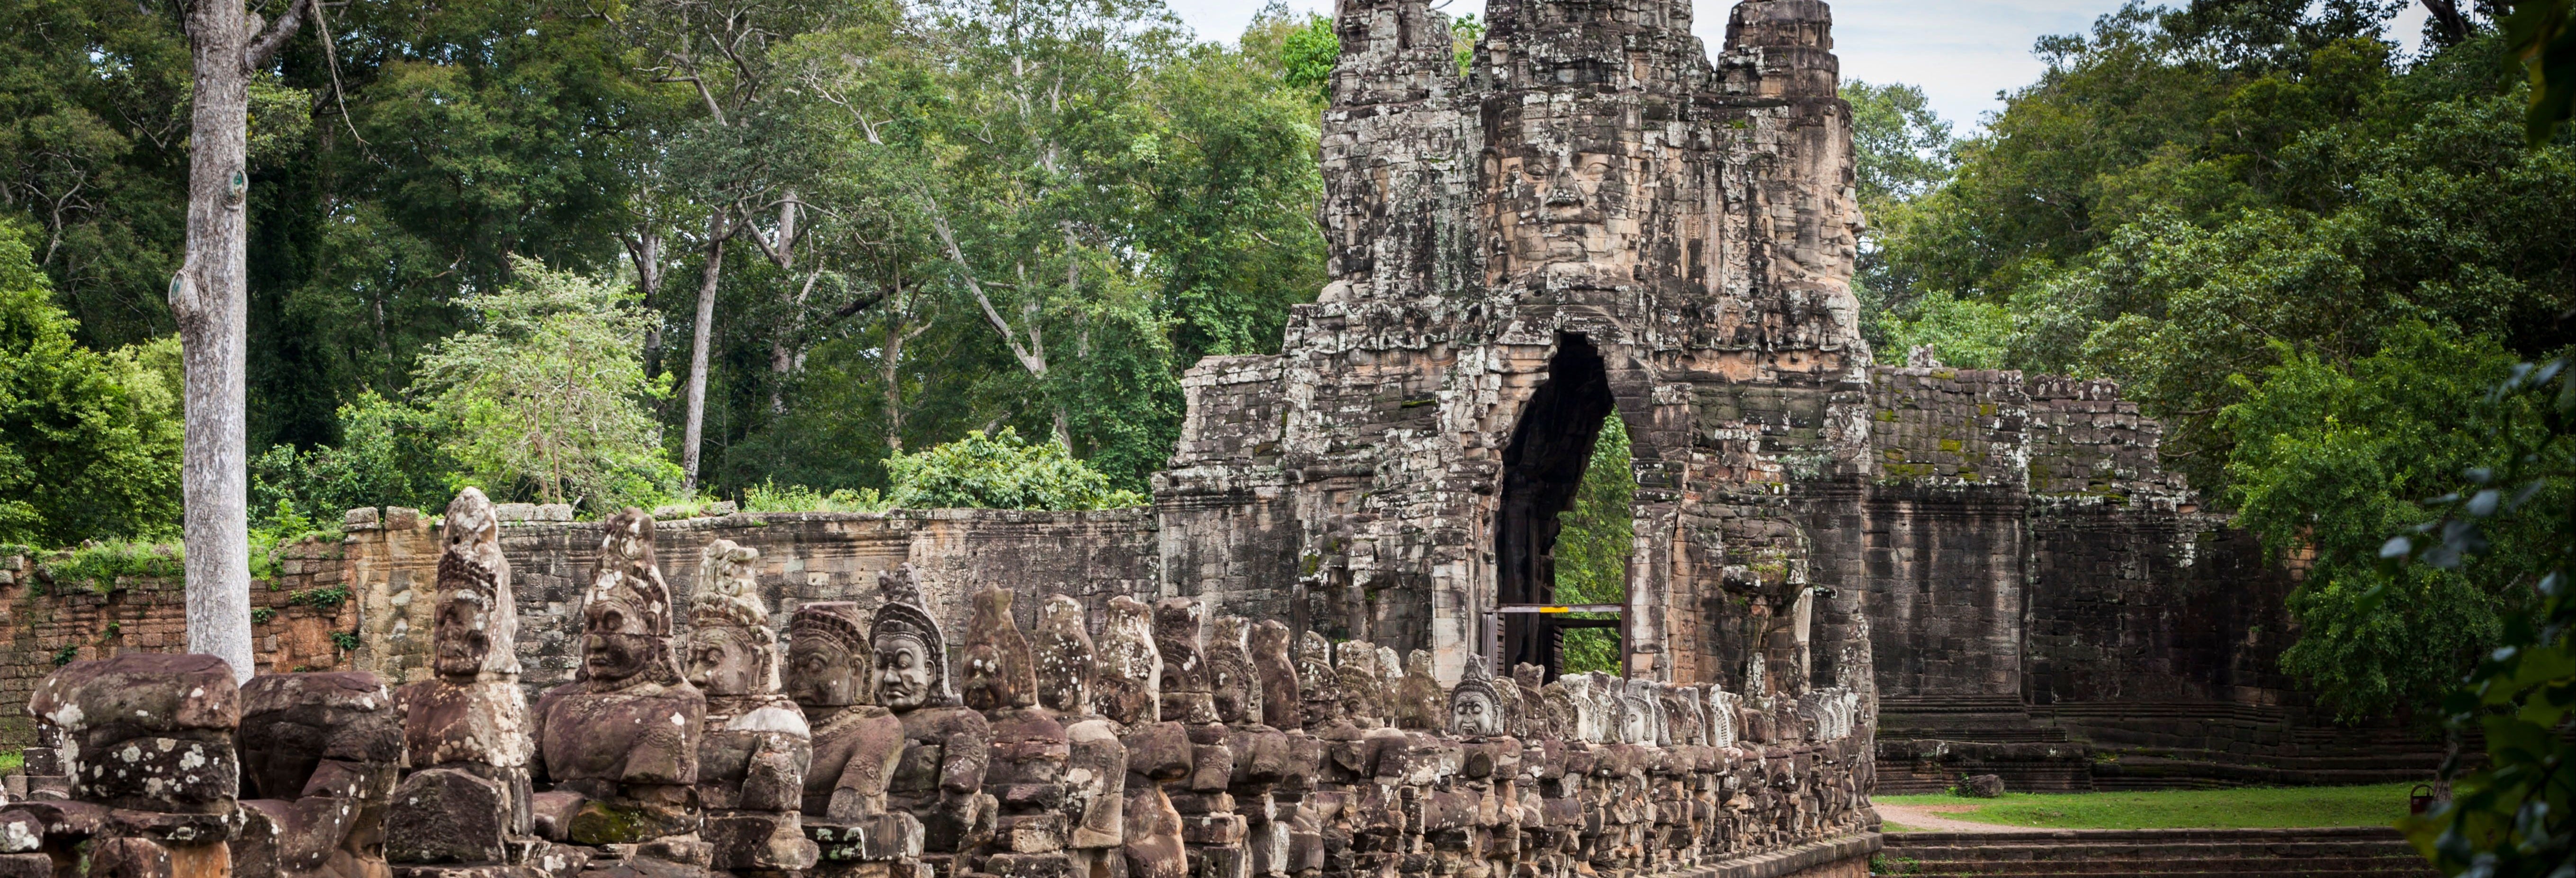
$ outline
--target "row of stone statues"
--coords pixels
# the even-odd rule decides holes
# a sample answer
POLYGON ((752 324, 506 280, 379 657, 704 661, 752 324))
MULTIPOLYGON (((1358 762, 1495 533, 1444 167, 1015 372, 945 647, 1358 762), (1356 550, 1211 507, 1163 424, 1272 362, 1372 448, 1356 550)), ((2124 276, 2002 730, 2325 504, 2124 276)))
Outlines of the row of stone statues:
POLYGON ((0 810, 0 877, 277 875, 319 878, 696 878, 709 875, 904 878, 1382 878, 1396 874, 1528 878, 1670 870, 1855 832, 1867 823, 1868 742, 1851 737, 1857 698, 1834 690, 1763 698, 1584 674, 1545 683, 1531 665, 1498 679, 1474 664, 1454 688, 1435 680, 1428 655, 1291 633, 1277 621, 1209 620, 1196 600, 1112 598, 1096 639, 1077 600, 1047 597, 1024 633, 1007 588, 978 591, 962 641, 953 651, 908 566, 880 575, 880 603, 812 602, 794 610, 782 646, 752 572, 757 552, 719 540, 703 552, 685 640, 674 640, 676 605, 654 557, 653 519, 632 509, 607 521, 597 569, 584 594, 581 669, 528 706, 518 681, 510 574, 489 502, 470 488, 448 508, 438 572, 433 677, 393 691, 361 672, 263 675, 236 690, 230 670, 213 657, 134 654, 71 665, 47 680, 30 705, 56 749, 30 750, 39 795, 0 810))

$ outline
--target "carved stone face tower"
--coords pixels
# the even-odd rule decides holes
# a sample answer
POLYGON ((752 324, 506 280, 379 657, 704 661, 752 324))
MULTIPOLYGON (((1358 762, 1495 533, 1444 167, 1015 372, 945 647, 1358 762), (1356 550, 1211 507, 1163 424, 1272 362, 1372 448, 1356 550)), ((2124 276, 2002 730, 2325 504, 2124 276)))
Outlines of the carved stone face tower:
POLYGON ((1293 315, 1280 356, 1210 358, 1184 380, 1191 408, 1172 468, 1156 479, 1166 576, 1222 613, 1283 619, 1290 627, 1432 653, 1440 680, 1457 681, 1467 663, 1551 662, 1553 630, 1507 608, 1553 601, 1553 541, 1605 420, 1618 417, 1631 441, 1636 538, 1621 626, 1630 674, 1740 691, 1757 664, 1770 691, 1868 683, 1868 651, 1855 591, 1815 581, 1809 539, 1867 479, 1868 359, 1848 282, 1856 252, 1848 107, 1837 98, 1828 6, 1820 0, 1744 0, 1731 10, 1727 44, 1714 62, 1691 30, 1690 0, 1495 0, 1469 71, 1457 71, 1444 19, 1420 0, 1342 0, 1337 24, 1343 50, 1321 130, 1330 285, 1293 315))

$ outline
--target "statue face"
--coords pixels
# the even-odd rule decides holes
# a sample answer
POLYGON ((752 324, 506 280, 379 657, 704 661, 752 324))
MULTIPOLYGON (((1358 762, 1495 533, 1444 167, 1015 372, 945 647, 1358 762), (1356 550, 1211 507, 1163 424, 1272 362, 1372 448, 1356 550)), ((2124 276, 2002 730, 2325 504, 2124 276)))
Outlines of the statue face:
POLYGON ((1630 698, 1620 713, 1620 724, 1618 730, 1618 738, 1621 743, 1650 743, 1647 716, 1644 705, 1630 698))
POLYGON ((910 635, 891 634, 878 638, 874 645, 877 703, 898 712, 921 707, 926 703, 933 678, 926 647, 921 640, 910 635))
POLYGON ((1488 737, 1500 734, 1499 712, 1491 700, 1481 692, 1469 692, 1455 699, 1452 704, 1452 732, 1463 737, 1488 737))
POLYGON ((755 678, 759 672, 756 648, 742 631, 729 627, 708 625, 695 628, 689 637, 687 655, 688 679, 708 696, 732 696, 748 694, 755 690, 755 678))
POLYGON ((585 608, 584 663, 589 676, 593 680, 612 681, 625 679, 642 670, 649 655, 643 615, 621 601, 593 600, 585 608))
POLYGON ((1624 156, 1539 148, 1501 157, 1492 168, 1506 188, 1501 221, 1507 230, 1510 259, 1515 270, 1562 262, 1582 262, 1617 258, 1626 246, 1627 235, 1622 227, 1631 184, 1624 156))
POLYGON ((449 593, 439 606, 433 625, 434 671, 446 677, 471 677, 479 674, 491 648, 488 608, 483 594, 472 590, 460 589, 449 593))
POLYGON ((590 680, 604 682, 610 682, 627 679, 643 670, 649 654, 637 635, 591 633, 584 636, 584 664, 590 680))
POLYGON ((799 637, 794 640, 789 651, 784 687, 788 695, 800 705, 811 707, 840 707, 858 703, 861 689, 849 653, 837 643, 821 637, 799 637))

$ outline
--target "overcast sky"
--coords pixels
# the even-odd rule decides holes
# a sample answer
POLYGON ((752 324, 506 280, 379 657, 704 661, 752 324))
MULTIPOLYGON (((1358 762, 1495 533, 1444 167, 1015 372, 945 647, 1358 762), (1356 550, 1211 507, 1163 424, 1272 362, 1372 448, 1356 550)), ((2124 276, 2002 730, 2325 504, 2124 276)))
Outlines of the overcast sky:
MULTIPOLYGON (((2032 82, 2043 68, 2029 50, 2042 35, 2087 32, 2095 17, 2118 8, 2122 0, 1833 0, 1836 42, 1845 78, 1879 82, 1905 82, 1924 88, 1934 108, 1964 132, 1975 127, 1981 114, 2002 109, 1996 93, 2032 82)), ((1165 0, 1204 39, 1234 39, 1266 0, 1165 0)), ((1713 48, 1721 42, 1729 0, 1697 0, 1694 29, 1713 48)), ((2416 4, 2391 27, 2392 34, 2410 38, 2420 30, 2423 8, 2416 4)), ((1450 0, 1443 9, 1452 14, 1481 13, 1485 0, 1450 0)), ((1292 7, 1331 14, 1333 0, 1284 0, 1292 7)))

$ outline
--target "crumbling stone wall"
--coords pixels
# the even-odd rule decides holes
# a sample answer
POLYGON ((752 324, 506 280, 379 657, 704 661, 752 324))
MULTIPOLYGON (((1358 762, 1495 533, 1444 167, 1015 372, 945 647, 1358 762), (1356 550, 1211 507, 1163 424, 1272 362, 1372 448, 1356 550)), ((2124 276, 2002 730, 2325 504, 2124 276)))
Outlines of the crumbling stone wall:
MULTIPOLYGON (((765 589, 775 589, 773 621, 780 628, 797 605, 873 593, 876 574, 909 562, 920 570, 933 611, 962 626, 969 591, 993 583, 1028 583, 1049 593, 1072 595, 1097 611, 1114 595, 1154 597, 1159 581, 1154 522, 1144 509, 1087 512, 1027 512, 1003 510, 899 511, 882 515, 847 513, 751 513, 659 522, 661 549, 668 557, 693 558, 710 542, 721 538, 761 552, 757 576, 765 589)), ((363 642, 354 664, 398 686, 427 676, 434 582, 439 549, 433 518, 413 510, 355 510, 344 552, 363 642)), ((601 538, 599 522, 543 521, 525 504, 501 504, 501 548, 512 563, 523 684, 533 691, 569 680, 579 661, 580 590, 592 574, 601 538)), ((676 563, 664 570, 675 600, 685 604, 695 592, 696 568, 676 563)))
MULTIPOLYGON (((66 555, 0 557, 0 675, 0 748, 22 747, 35 741, 33 724, 23 708, 41 680, 73 661, 110 658, 128 652, 173 653, 186 647, 184 586, 179 577, 121 575, 105 586, 85 580, 54 580, 45 565, 66 555)), ((314 540, 285 546, 279 551, 277 575, 252 582, 253 646, 262 672, 323 671, 350 668, 355 656, 349 648, 360 612, 345 597, 340 544, 314 540)))

